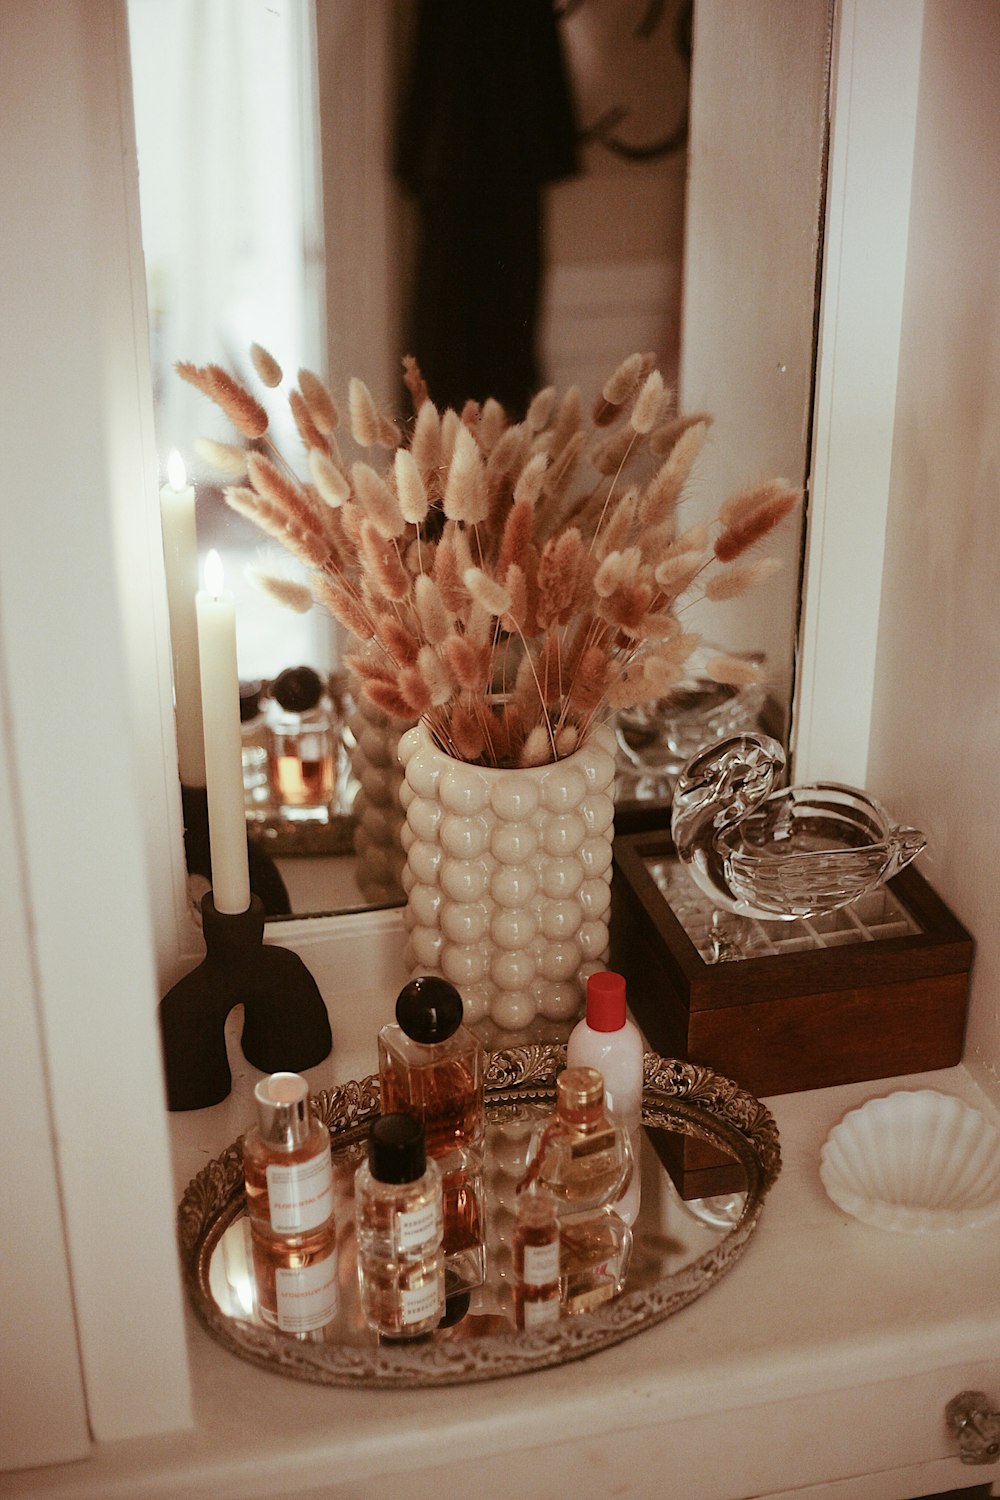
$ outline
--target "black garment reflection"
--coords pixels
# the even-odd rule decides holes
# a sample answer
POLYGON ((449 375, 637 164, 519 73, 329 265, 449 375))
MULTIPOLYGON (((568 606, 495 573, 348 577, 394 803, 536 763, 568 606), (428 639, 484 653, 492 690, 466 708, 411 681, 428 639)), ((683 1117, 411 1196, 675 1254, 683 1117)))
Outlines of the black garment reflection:
POLYGON ((536 346, 543 268, 542 187, 577 171, 575 119, 555 14, 548 0, 421 0, 398 130, 395 170, 417 202, 420 238, 409 330, 411 346, 437 405, 460 408, 467 399, 497 398, 516 419, 540 384, 536 346))

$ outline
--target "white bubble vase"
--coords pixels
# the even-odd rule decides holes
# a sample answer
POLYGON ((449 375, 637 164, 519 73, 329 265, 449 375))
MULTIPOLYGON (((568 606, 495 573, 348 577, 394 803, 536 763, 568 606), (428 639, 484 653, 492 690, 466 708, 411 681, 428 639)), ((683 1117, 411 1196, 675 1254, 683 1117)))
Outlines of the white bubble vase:
POLYGON ((458 988, 465 1004, 465 1019, 489 1045, 506 1046, 547 1022, 550 1033, 582 1015, 587 977, 607 964, 614 808, 615 740, 612 729, 599 725, 573 754, 555 763, 524 769, 493 769, 461 762, 442 752, 422 722, 402 735, 398 752, 404 775, 400 795, 406 819, 402 832, 408 942, 406 959, 413 974, 441 974, 458 988))

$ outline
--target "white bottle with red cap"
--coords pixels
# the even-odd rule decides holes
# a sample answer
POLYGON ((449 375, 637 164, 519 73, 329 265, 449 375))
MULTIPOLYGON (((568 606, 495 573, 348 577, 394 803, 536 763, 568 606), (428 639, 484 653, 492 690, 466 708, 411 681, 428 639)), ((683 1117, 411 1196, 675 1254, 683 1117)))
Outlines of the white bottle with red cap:
POLYGON ((629 1130, 632 1142, 635 1166, 632 1182, 613 1207, 630 1226, 638 1213, 640 1197, 638 1133, 641 1123, 644 1044, 642 1034, 626 1014, 626 987, 624 977, 611 971, 601 971, 588 978, 585 1017, 571 1032, 567 1046, 567 1067, 589 1066, 597 1069, 604 1077, 606 1106, 611 1117, 629 1130))

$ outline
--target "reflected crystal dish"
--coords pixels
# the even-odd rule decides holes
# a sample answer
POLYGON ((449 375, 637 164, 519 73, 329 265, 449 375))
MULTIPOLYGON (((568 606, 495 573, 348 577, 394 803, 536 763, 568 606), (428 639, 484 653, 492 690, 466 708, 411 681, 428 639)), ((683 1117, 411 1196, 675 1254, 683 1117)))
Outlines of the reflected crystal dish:
POLYGON ((905 1232, 951 1231, 979 1226, 1000 1217, 1000 1133, 981 1113, 955 1097, 932 1090, 900 1091, 871 1101, 851 1112, 832 1130, 820 1152, 820 1176, 827 1194, 836 1205, 862 1222, 884 1229, 905 1232))

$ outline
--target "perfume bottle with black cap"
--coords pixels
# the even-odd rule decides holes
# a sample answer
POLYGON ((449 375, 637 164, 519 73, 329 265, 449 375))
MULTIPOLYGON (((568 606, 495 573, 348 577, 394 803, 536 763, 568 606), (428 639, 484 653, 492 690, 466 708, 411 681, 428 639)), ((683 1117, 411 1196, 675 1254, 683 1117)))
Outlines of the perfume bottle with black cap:
POLYGON ((320 675, 307 665, 284 670, 271 684, 267 715, 266 738, 272 799, 283 815, 292 820, 328 820, 334 795, 338 749, 330 706, 320 675))
POLYGON ((426 1156, 423 1133, 418 1121, 411 1115, 393 1113, 380 1115, 370 1126, 367 1159, 355 1173, 355 1214, 357 1241, 357 1264, 362 1310, 367 1323, 384 1337, 406 1338, 426 1333, 438 1326, 446 1310, 441 1179, 435 1162, 426 1156))

